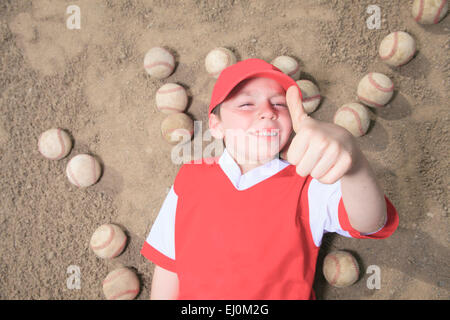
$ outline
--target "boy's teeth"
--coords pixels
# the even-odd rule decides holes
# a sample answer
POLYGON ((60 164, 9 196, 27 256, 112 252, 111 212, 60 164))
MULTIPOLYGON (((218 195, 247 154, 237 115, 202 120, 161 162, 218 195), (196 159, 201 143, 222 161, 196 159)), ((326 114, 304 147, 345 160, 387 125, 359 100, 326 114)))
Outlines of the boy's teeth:
POLYGON ((275 132, 255 132, 257 133, 253 133, 253 134, 261 136, 275 136, 279 133, 275 132))

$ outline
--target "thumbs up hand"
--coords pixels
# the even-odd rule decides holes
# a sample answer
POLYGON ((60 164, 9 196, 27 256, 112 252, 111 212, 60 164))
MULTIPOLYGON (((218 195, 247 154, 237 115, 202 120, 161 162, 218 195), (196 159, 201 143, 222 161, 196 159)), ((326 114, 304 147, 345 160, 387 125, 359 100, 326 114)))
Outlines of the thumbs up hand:
POLYGON ((310 175, 321 183, 330 184, 334 183, 347 173, 356 163, 362 154, 359 149, 355 139, 349 131, 335 124, 316 120, 312 118, 304 111, 300 95, 299 90, 296 86, 291 86, 286 93, 286 101, 288 106, 295 135, 291 142, 287 151, 287 161, 296 166, 296 171, 299 175, 304 177, 310 175))

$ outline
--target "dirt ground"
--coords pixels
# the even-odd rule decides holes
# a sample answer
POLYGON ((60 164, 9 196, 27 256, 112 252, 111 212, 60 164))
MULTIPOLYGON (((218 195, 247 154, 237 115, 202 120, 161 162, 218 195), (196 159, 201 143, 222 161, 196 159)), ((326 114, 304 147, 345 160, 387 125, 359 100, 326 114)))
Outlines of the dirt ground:
POLYGON ((367 72, 374 71, 388 75, 395 83, 395 96, 388 106, 381 110, 370 109, 372 121, 368 134, 356 140, 372 165, 386 194, 399 211, 400 225, 394 235, 386 240, 355 240, 332 234, 326 236, 318 262, 315 286, 318 299, 449 299, 449 223, 448 219, 449 163, 449 39, 450 20, 448 16, 436 26, 420 26, 413 20, 410 11, 411 1, 354 1, 318 0, 240 1, 236 0, 158 1, 130 0, 117 1, 71 0, 14 1, 0 0, 0 200, 0 299, 103 299, 101 283, 109 271, 120 265, 132 266, 139 275, 142 285, 138 299, 148 299, 150 291, 153 267, 139 252, 180 165, 171 163, 171 147, 160 136, 160 125, 165 116, 155 109, 155 92, 163 83, 176 82, 187 88, 189 96, 188 114, 203 123, 203 133, 207 128, 207 108, 214 81, 206 72, 203 61, 210 50, 219 46, 230 48, 239 59, 260 58, 269 61, 280 55, 289 55, 299 59, 302 69, 301 78, 315 80, 324 98, 319 108, 312 116, 323 121, 332 121, 333 113, 344 103, 355 101, 357 83, 367 72), (350 287, 338 289, 326 284, 321 271, 323 255, 333 249, 347 249, 356 255, 361 269, 360 281, 350 287), (408 31, 417 40, 418 54, 409 64, 395 69, 388 67, 377 56, 379 42, 389 33, 398 30, 408 31), (125 253, 112 260, 100 260, 89 249, 89 238, 98 226, 109 221, 125 228, 129 238, 125 253), (92 153, 102 161, 103 174, 99 182, 91 187, 80 189, 70 184, 65 174, 66 163, 78 153, 92 153), (71 135, 75 144, 69 156, 59 161, 46 160, 38 152, 37 141, 41 132, 54 127, 65 128, 71 135), (163 46, 175 53, 177 65, 174 73, 165 80, 152 79, 143 69, 144 54, 153 46, 163 46), (66 8, 73 3, 81 9, 81 30, 71 30, 66 27, 66 8), (367 7, 375 3, 381 10, 381 29, 367 28, 367 7), (368 289, 367 282, 370 276, 366 271, 370 265, 378 266, 381 273, 381 289, 368 289), (68 268, 71 264, 80 268, 80 290, 67 288, 68 268))

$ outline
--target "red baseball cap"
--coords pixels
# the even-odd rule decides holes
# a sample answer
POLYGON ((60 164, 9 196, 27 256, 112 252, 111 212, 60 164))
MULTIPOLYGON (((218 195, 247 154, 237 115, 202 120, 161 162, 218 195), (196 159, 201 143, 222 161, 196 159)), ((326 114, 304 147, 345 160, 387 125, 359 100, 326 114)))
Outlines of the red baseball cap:
POLYGON ((296 82, 289 76, 284 73, 279 69, 271 64, 261 59, 252 58, 240 61, 222 70, 214 86, 210 103, 208 115, 209 116, 214 108, 219 104, 223 102, 232 90, 243 80, 255 77, 264 77, 274 79, 283 87, 285 91, 291 86, 295 85, 299 89, 300 97, 302 97, 301 91, 296 82))

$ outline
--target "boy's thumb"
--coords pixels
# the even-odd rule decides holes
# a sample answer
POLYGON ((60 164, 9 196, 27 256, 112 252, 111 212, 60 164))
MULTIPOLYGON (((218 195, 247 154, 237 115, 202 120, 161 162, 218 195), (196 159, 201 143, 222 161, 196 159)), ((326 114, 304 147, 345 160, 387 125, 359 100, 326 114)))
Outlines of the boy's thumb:
POLYGON ((297 133, 298 132, 298 128, 301 122, 309 117, 305 111, 303 107, 301 95, 298 87, 293 85, 293 86, 289 87, 286 93, 286 101, 289 110, 294 131, 297 133))

